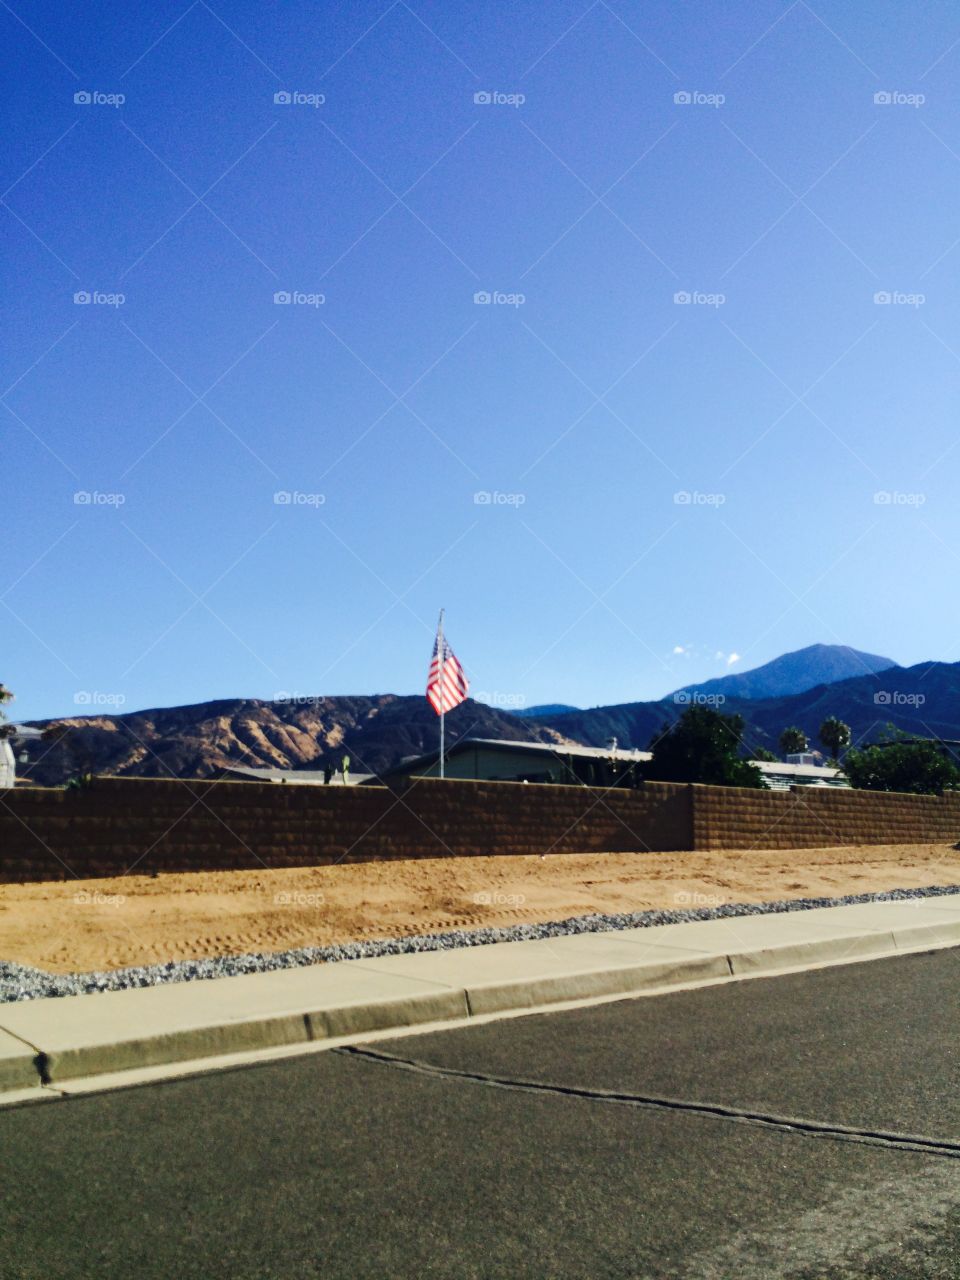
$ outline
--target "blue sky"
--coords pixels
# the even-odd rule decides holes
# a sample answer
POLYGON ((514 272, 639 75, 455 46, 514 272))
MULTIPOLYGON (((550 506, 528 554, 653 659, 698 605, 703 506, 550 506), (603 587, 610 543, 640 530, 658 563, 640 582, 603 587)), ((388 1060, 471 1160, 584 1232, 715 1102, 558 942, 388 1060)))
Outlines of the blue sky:
POLYGON ((377 3, 220 6, 184 3, 13 6, 0 14, 18 74, 7 90, 2 211, 5 228, 3 676, 19 719, 257 695, 422 691, 438 606, 476 692, 509 706, 561 700, 584 706, 645 698, 818 641, 848 643, 907 662, 960 659, 955 582, 960 553, 958 268, 960 15, 950 3, 560 3, 538 6, 377 3))

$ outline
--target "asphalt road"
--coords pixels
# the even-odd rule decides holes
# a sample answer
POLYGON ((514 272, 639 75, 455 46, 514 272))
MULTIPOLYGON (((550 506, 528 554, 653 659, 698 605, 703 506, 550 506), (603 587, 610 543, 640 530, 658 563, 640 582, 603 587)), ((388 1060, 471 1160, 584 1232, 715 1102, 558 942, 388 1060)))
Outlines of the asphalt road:
POLYGON ((377 1042, 371 1055, 341 1050, 208 1077, 0 1111, 0 1278, 275 1278, 322 1277, 616 1277, 699 1280, 957 1279, 960 1270, 960 951, 894 959, 377 1042))

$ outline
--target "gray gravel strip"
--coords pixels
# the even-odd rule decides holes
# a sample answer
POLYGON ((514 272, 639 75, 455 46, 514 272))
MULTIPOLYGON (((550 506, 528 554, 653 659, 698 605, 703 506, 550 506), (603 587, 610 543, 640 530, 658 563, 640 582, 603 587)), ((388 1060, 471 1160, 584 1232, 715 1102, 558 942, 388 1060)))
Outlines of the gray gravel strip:
POLYGON ((301 948, 272 953, 259 953, 179 961, 107 971, 62 975, 0 959, 0 1003, 6 1002, 156 986, 161 984, 217 978, 382 956, 455 949, 498 942, 536 940, 575 934, 604 932, 694 921, 800 911, 818 908, 887 901, 908 901, 960 893, 960 886, 931 886, 828 898, 804 898, 752 904, 734 904, 679 910, 662 909, 631 913, 582 915, 558 921, 454 931, 390 939, 301 948))

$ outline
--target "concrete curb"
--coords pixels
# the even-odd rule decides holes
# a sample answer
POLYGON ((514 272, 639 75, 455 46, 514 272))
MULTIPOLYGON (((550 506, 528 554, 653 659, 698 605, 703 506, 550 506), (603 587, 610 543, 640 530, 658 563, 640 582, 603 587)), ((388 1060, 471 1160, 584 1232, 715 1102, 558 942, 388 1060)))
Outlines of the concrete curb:
POLYGON ((434 952, 416 953, 142 989, 20 1002, 0 1006, 0 1102, 10 1103, 50 1096, 58 1087, 152 1069, 217 1060, 269 1051, 296 1053, 353 1037, 514 1014, 565 1004, 604 1000, 947 947, 960 946, 960 893, 941 897, 712 920, 434 952))

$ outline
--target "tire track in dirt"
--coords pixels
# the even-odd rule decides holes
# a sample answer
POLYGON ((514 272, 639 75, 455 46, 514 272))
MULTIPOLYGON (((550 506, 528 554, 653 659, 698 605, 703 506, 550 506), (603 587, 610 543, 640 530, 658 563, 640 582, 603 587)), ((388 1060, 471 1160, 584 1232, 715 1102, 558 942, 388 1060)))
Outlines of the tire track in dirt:
POLYGON ((0 957, 62 973, 219 956, 558 920, 580 915, 816 897, 960 883, 960 852, 947 845, 922 844, 772 851, 768 849, 715 852, 448 858, 274 870, 206 872, 81 881, 0 885, 0 957))

